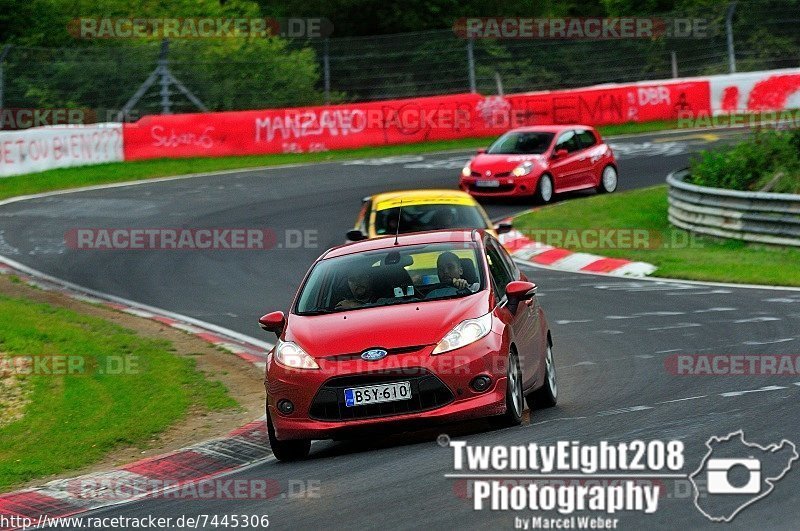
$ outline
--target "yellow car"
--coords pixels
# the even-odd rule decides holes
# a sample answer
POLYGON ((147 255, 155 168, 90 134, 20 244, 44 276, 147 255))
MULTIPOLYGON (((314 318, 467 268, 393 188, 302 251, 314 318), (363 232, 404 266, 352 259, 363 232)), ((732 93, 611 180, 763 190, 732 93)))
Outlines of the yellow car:
POLYGON ((484 229, 496 236, 512 229, 511 223, 501 223, 497 226, 493 225, 483 208, 468 194, 461 191, 432 189, 389 192, 364 198, 354 229, 347 233, 347 240, 356 241, 390 235, 442 229, 463 228, 477 228, 484 229))

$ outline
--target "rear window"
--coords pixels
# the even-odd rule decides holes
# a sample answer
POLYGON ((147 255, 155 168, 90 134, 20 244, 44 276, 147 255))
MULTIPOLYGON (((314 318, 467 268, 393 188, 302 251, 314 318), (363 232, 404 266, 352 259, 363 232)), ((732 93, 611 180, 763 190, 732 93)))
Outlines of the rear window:
POLYGON ((401 213, 399 208, 391 208, 377 211, 375 215, 375 232, 379 235, 395 234, 399 223, 399 234, 410 233, 432 230, 462 228, 488 228, 486 221, 475 206, 463 205, 433 205, 404 206, 401 213))

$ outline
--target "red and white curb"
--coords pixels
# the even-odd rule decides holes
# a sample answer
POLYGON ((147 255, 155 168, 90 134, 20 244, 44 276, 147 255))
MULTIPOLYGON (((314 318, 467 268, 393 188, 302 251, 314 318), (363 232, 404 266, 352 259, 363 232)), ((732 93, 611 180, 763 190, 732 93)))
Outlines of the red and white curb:
MULTIPOLYGON (((203 442, 177 451, 131 463, 114 470, 52 481, 42 486, 0 495, 0 527, 0 531, 20 528, 18 524, 8 525, 1 522, 32 522, 33 526, 41 525, 45 517, 50 519, 73 516, 97 508, 120 504, 164 493, 172 492, 219 477, 263 461, 271 455, 265 420, 263 416, 223 437, 203 442)), ((265 368, 266 356, 272 345, 233 331, 171 312, 90 290, 36 271, 0 255, 0 274, 13 274, 28 284, 46 291, 57 291, 77 300, 110 308, 154 321, 191 334, 213 345, 226 350, 262 369, 265 368)), ((260 497, 271 498, 281 493, 282 486, 274 481, 259 490, 260 497)), ((206 488, 214 495, 219 486, 206 488)), ((203 488, 195 488, 190 490, 195 496, 203 488)))
POLYGON ((554 269, 573 272, 583 272, 616 276, 635 277, 647 277, 657 269, 654 265, 644 262, 637 262, 624 259, 610 258, 588 253, 575 252, 545 244, 532 240, 519 231, 513 229, 508 232, 499 236, 500 241, 513 257, 534 264, 554 269))

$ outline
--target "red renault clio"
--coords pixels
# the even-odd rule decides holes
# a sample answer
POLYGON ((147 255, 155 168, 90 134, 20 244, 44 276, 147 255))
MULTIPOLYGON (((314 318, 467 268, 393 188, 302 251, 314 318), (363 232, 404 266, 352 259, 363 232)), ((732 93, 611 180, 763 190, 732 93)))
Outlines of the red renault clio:
POLYGON ((476 197, 499 197, 506 196, 531 197, 541 203, 549 203, 557 193, 593 188, 602 193, 615 192, 618 183, 617 164, 611 148, 603 140, 594 128, 583 125, 556 125, 517 128, 500 136, 487 150, 482 150, 463 168, 460 180, 460 188, 476 197))
POLYGON ((551 336, 545 315, 536 297, 536 285, 528 281, 495 238, 481 229, 427 232, 373 239, 344 245, 327 251, 311 266, 288 314, 273 311, 259 320, 263 329, 278 334, 278 341, 268 356, 266 374, 268 432, 273 453, 280 461, 306 458, 313 439, 343 438, 356 433, 384 429, 410 429, 416 426, 490 416, 510 425, 520 424, 525 401, 532 407, 552 407, 557 401, 557 388, 551 336))

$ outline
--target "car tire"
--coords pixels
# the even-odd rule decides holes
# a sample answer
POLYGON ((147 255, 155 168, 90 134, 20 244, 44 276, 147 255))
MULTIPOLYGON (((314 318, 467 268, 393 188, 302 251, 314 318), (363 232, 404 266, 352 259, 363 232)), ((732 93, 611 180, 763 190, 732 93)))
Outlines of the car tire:
POLYGON ((516 352, 512 349, 509 354, 508 360, 507 381, 505 397, 506 409, 506 413, 495 418, 495 423, 501 426, 517 426, 521 424, 525 401, 522 386, 522 376, 516 352))
POLYGON ((601 175, 600 183, 597 188, 597 193, 612 193, 617 190, 618 182, 618 176, 616 168, 612 165, 605 166, 601 175))
POLYGON ((289 462, 302 460, 308 457, 311 445, 311 441, 307 439, 302 439, 281 441, 276 438, 274 429, 270 415, 267 412, 267 419, 268 435, 271 449, 273 454, 277 460, 289 462))
POLYGON ((555 366, 551 343, 548 339, 547 351, 545 361, 545 374, 544 383, 540 388, 526 396, 526 402, 531 409, 540 409, 552 407, 557 404, 558 395, 558 391, 555 366))
POLYGON ((554 191, 553 178, 548 174, 543 174, 539 179, 534 197, 535 202, 542 204, 548 204, 553 200, 554 191))

